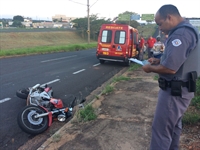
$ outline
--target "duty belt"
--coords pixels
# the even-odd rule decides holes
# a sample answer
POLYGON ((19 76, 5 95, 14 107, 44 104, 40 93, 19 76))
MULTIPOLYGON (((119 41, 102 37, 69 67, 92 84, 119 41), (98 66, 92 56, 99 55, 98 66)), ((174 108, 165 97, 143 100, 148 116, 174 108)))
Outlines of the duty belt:
MULTIPOLYGON (((173 81, 166 81, 166 84, 168 88, 171 88, 171 82, 173 81)), ((183 82, 182 80, 182 87, 188 87, 188 82, 183 82)))
MULTIPOLYGON (((174 82, 172 81, 168 81, 162 78, 159 78, 158 80, 159 84, 163 84, 163 81, 166 88, 171 88, 171 82, 174 82)), ((188 87, 189 83, 187 82, 185 82, 181 81, 181 86, 184 87, 188 87)))

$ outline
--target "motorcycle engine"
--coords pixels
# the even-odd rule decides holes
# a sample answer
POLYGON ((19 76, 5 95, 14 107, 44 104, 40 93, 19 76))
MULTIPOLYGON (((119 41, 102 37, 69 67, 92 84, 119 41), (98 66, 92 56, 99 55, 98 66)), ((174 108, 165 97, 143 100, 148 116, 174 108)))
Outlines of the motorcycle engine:
POLYGON ((41 101, 40 103, 43 107, 48 108, 51 106, 49 101, 41 101))

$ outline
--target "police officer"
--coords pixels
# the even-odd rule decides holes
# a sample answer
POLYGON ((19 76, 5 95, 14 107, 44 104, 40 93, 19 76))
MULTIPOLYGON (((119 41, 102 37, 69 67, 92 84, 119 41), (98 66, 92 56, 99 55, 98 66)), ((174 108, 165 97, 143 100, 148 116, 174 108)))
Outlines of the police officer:
POLYGON ((155 16, 155 21, 159 27, 160 30, 165 33, 168 37, 164 53, 161 59, 151 58, 149 60, 150 64, 143 66, 143 70, 147 73, 153 72, 159 74, 159 85, 160 89, 158 95, 158 100, 154 117, 152 125, 152 134, 151 139, 150 150, 178 150, 179 144, 179 140, 181 132, 182 127, 181 122, 182 117, 184 113, 187 109, 189 105, 191 100, 194 96, 195 86, 195 81, 200 71, 199 61, 200 51, 200 42, 198 34, 193 26, 182 17, 176 7, 172 5, 163 5, 157 12, 155 16))

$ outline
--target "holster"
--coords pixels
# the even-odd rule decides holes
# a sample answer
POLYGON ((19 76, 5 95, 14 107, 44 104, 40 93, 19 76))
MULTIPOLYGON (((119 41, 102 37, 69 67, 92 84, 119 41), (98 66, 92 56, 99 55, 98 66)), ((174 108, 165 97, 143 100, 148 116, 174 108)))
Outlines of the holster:
POLYGON ((197 72, 195 71, 189 73, 188 87, 188 92, 196 92, 196 84, 197 76, 197 72))
POLYGON ((165 79, 161 78, 158 79, 159 86, 162 90, 166 90, 167 86, 167 83, 165 79))
POLYGON ((182 96, 182 87, 181 89, 182 85, 182 81, 171 81, 171 95, 174 96, 182 96))
POLYGON ((158 79, 159 85, 159 86, 162 90, 166 90, 167 88, 171 88, 171 95, 174 96, 182 96, 182 87, 181 89, 182 85, 182 81, 175 81, 177 80, 173 81, 175 80, 169 81, 168 81, 162 78, 160 78, 158 79))

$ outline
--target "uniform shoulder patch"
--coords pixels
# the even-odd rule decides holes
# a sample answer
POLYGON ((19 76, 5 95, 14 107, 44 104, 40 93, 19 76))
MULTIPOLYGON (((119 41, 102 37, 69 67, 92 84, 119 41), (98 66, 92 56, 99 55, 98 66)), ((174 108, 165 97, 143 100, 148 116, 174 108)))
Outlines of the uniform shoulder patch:
POLYGON ((173 46, 177 47, 183 43, 178 39, 176 39, 172 41, 173 46))

